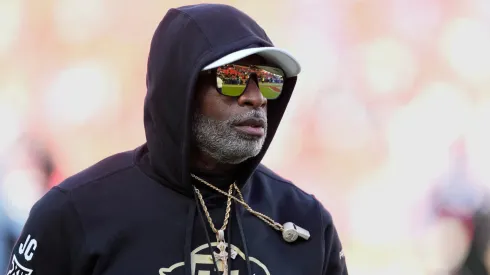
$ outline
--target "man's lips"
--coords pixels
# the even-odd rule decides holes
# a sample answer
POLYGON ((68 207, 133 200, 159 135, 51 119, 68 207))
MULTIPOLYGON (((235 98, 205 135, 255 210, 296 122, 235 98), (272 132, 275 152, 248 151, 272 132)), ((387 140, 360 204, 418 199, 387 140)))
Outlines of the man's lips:
POLYGON ((262 119, 254 118, 250 118, 248 119, 247 119, 235 124, 235 126, 247 126, 260 128, 264 128, 265 126, 265 121, 262 119))
POLYGON ((245 120, 238 123, 233 126, 239 131, 245 134, 253 136, 261 137, 265 135, 265 126, 266 124, 264 120, 255 118, 252 118, 245 120))

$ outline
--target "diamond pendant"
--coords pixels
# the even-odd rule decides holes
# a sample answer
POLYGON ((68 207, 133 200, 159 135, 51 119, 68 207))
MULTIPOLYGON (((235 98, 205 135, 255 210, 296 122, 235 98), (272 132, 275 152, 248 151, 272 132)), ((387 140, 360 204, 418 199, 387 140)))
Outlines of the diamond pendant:
MULTIPOLYGON (((218 243, 217 247, 219 251, 219 253, 214 252, 214 256, 216 260, 219 270, 223 272, 222 274, 225 275, 229 275, 228 260, 228 253, 226 250, 228 246, 228 245, 225 241, 224 235, 224 231, 223 230, 219 230, 217 234, 217 239, 218 243)), ((235 259, 237 255, 236 251, 232 249, 231 252, 231 256, 230 254, 231 259, 235 259)))

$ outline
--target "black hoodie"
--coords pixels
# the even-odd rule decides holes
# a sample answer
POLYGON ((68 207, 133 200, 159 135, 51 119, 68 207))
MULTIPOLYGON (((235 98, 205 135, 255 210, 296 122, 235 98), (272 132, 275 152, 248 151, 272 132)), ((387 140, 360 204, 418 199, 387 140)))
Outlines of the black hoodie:
MULTIPOLYGON (((215 251, 216 240, 193 193, 189 164, 190 142, 194 87, 199 71, 212 61, 237 50, 252 47, 274 46, 263 29, 251 18, 234 8, 224 5, 209 4, 182 7, 170 10, 160 23, 152 40, 148 63, 147 88, 144 111, 144 121, 147 143, 135 150, 114 155, 69 178, 48 192, 33 208, 21 236, 13 250, 8 274, 58 275, 73 274, 138 275, 217 274, 210 252, 215 251)), ((260 155, 241 164, 237 182, 247 202, 253 209, 269 216, 281 224, 290 221, 308 230, 312 237, 307 241, 285 242, 280 233, 238 205, 233 205, 231 219, 226 232, 226 241, 232 244, 238 256, 229 262, 231 275, 264 275, 268 274, 283 275, 326 275, 347 274, 342 248, 331 216, 314 197, 302 191, 290 182, 278 176, 260 163, 277 129, 293 90, 297 78, 291 77, 286 80, 281 98, 268 104, 268 128, 267 139, 260 155)), ((204 194, 213 220, 218 228, 224 219, 225 197, 207 189, 204 194)))

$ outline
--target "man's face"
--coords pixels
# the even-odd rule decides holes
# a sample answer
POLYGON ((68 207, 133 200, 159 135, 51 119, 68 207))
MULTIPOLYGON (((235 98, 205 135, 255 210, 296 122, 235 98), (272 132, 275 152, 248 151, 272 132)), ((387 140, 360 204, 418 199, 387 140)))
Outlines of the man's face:
MULTIPOLYGON (((222 95, 217 91, 216 82, 216 75, 210 74, 205 74, 200 77, 197 83, 196 92, 197 107, 194 114, 193 125, 193 129, 194 141, 200 151, 210 156, 219 163, 234 164, 240 163, 259 154, 265 141, 267 130, 267 100, 261 93, 255 78, 251 77, 244 91, 239 97, 233 97, 222 95)), ((258 56, 251 56, 233 64, 250 65, 262 65, 266 63, 258 56)))

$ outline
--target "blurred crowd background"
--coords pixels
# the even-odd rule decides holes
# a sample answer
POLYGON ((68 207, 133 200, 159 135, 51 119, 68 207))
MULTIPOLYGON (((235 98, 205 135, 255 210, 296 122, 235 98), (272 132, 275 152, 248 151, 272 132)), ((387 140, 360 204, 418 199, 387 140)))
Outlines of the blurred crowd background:
MULTIPOLYGON (((264 163, 318 198, 332 213, 344 245, 350 274, 377 275, 439 275, 446 274, 485 275, 490 269, 490 212, 488 192, 490 185, 490 43, 490 0, 374 0, 220 1, 236 6, 252 16, 265 28, 276 45, 287 48, 300 60, 303 70, 288 110, 264 163)), ((143 104, 147 55, 151 37, 158 23, 169 8, 199 1, 61 0, 0 0, 0 265, 2 269, 32 205, 49 188, 69 176, 113 153, 134 148, 144 142, 143 104)))

